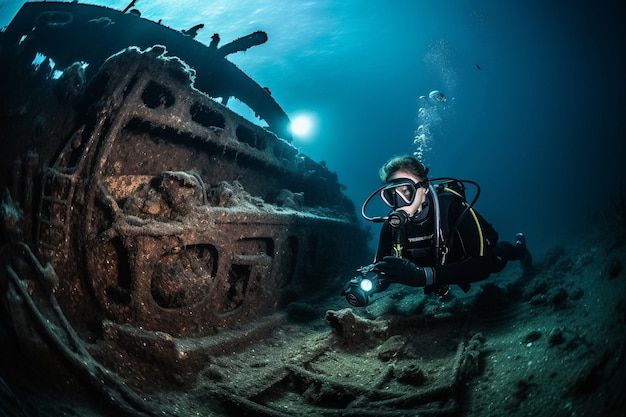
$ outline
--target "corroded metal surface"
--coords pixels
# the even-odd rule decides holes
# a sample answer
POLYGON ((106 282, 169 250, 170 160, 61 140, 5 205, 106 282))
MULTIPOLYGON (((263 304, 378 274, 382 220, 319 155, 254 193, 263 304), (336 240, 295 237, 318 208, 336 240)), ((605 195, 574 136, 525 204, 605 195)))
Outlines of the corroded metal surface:
MULTIPOLYGON (((224 58, 230 49, 217 53, 202 45, 206 60, 200 69, 183 60, 200 47, 180 33, 170 44, 138 47, 130 43, 103 58, 110 45, 96 54, 80 55, 86 48, 78 40, 59 49, 58 41, 73 34, 93 38, 103 29, 100 24, 75 28, 76 22, 102 17, 131 29, 138 19, 95 6, 46 3, 26 6, 2 35, 0 92, 14 99, 3 103, 0 113, 3 123, 2 185, 7 188, 2 198, 2 297, 20 341, 28 349, 50 348, 90 382, 105 381, 103 389, 122 408, 133 408, 136 400, 123 381, 131 381, 135 388, 159 385, 159 373, 176 374, 181 382, 193 380, 199 365, 208 358, 266 336, 284 320, 282 308, 325 287, 337 287, 336 277, 349 271, 366 256, 367 233, 359 226, 352 203, 345 197, 334 173, 302 154, 274 131, 260 127, 227 109, 215 99, 234 96, 248 102, 274 128, 284 120, 270 95, 224 58), (59 69, 64 59, 89 57, 89 65, 68 61, 59 69), (255 102, 261 92, 268 97, 255 102)), ((167 41, 174 31, 149 24, 156 38, 167 41)))
MULTIPOLYGON (((268 123, 270 130, 286 140, 290 139, 288 116, 267 91, 224 57, 268 41, 265 32, 256 32, 219 46, 219 34, 209 46, 199 43, 188 30, 176 30, 153 21, 139 17, 133 13, 123 13, 106 7, 66 2, 30 2, 25 4, 2 35, 4 54, 13 54, 11 58, 32 59, 37 52, 53 60, 57 70, 63 70, 78 62, 90 64, 85 68, 86 78, 91 78, 108 57, 131 45, 145 49, 157 44, 167 46, 171 55, 179 57, 194 69, 196 88, 214 97, 226 100, 230 97, 235 97, 245 103, 268 123)), ((70 89, 62 94, 72 94, 70 89)))

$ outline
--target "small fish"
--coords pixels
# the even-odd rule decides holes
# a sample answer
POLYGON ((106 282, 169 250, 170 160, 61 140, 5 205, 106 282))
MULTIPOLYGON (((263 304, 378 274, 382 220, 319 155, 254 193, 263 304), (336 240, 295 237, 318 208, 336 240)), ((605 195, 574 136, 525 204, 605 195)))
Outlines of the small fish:
POLYGON ((480 65, 476 64, 476 68, 479 70, 481 70, 481 69, 480 65))

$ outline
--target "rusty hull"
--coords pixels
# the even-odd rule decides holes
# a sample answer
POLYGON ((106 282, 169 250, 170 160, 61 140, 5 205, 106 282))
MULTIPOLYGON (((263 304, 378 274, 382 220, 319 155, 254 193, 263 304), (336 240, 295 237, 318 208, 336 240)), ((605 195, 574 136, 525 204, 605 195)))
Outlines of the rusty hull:
POLYGON ((0 113, 2 124, 3 162, 2 237, 2 301, 24 349, 49 348, 96 386, 104 378, 104 395, 122 391, 127 380, 139 389, 160 384, 149 375, 156 370, 193 379, 197 363, 258 338, 283 321, 282 307, 323 291, 334 294, 340 291, 338 277, 352 272, 352 267, 367 258, 367 234, 357 221, 353 204, 345 197, 334 173, 302 154, 275 133, 249 122, 194 86, 196 70, 170 53, 168 44, 143 48, 129 45, 104 61, 92 77, 86 74, 82 63, 69 64, 55 77, 44 64, 32 65, 37 52, 55 60, 38 48, 34 37, 24 49, 14 37, 2 36, 0 92, 6 97, 0 113))

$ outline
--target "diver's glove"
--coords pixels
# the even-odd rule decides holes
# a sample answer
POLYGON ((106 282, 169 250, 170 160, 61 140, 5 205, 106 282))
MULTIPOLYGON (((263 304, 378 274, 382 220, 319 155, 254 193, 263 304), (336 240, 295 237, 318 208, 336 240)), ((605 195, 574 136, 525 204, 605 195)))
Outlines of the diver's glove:
POLYGON ((414 287, 420 287, 435 285, 435 278, 434 269, 430 267, 419 267, 409 260, 402 258, 390 256, 386 256, 380 261, 374 264, 374 271, 379 274, 391 283, 398 283, 414 287))

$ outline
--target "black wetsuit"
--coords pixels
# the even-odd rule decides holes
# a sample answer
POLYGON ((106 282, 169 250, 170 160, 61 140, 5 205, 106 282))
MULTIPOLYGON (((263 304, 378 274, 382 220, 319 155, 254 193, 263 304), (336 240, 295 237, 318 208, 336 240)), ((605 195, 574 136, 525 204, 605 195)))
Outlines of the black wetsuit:
MULTIPOLYGON (((433 200, 429 194, 422 211, 407 221, 400 239, 403 247, 401 256, 421 267, 433 267, 435 271, 435 287, 439 287, 456 284, 467 292, 470 283, 486 279, 492 273, 501 271, 509 260, 521 259, 525 249, 506 242, 498 242, 498 235, 493 226, 475 211, 466 213, 455 228, 457 221, 465 210, 463 200, 449 193, 444 193, 438 197, 442 215, 447 211, 447 218, 441 218, 442 230, 447 230, 448 238, 444 237, 448 251, 443 265, 438 263, 435 246, 435 221, 433 200)), ((393 255, 392 245, 394 241, 393 229, 386 220, 382 227, 375 261, 380 261, 383 257, 393 255)), ((406 282, 399 282, 406 285, 415 286, 408 277, 406 282)), ((436 288, 425 288, 427 292, 436 290, 436 288)))

